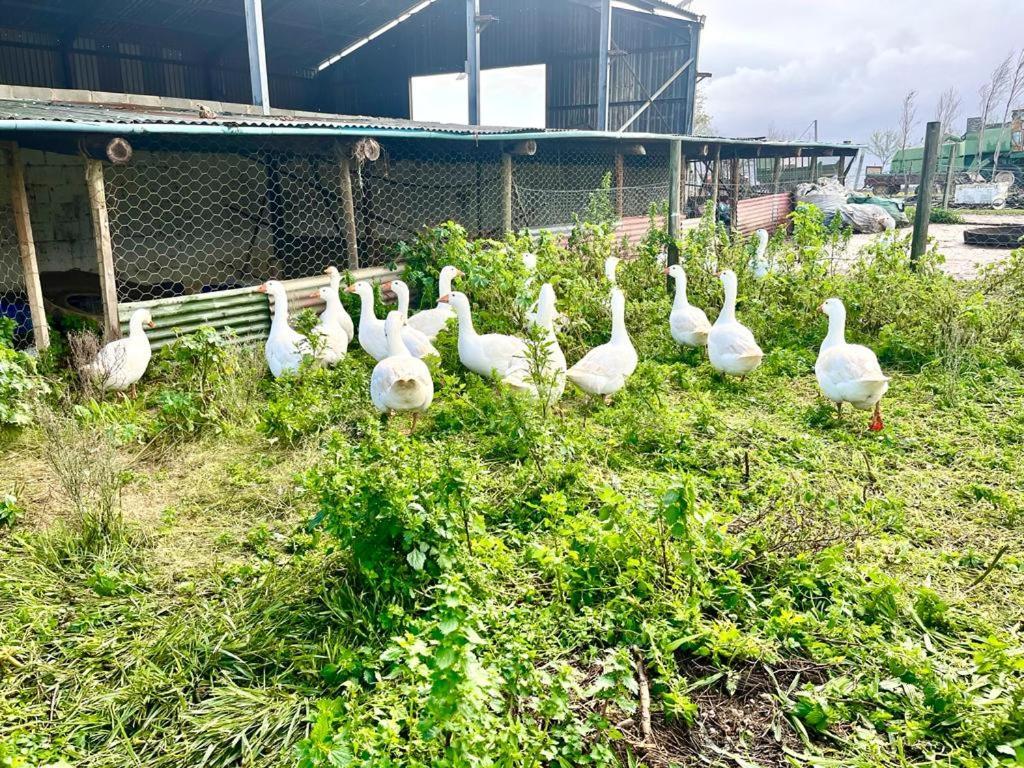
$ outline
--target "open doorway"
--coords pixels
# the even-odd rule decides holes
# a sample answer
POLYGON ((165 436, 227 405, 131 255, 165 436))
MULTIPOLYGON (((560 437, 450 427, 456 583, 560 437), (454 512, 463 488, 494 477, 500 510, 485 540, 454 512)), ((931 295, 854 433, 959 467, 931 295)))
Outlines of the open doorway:
MULTIPOLYGON (((481 70, 481 125, 534 128, 544 128, 546 121, 546 64, 532 65, 481 70)), ((411 116, 413 120, 464 124, 468 122, 468 79, 464 73, 443 73, 445 74, 411 77, 410 82, 411 116)))

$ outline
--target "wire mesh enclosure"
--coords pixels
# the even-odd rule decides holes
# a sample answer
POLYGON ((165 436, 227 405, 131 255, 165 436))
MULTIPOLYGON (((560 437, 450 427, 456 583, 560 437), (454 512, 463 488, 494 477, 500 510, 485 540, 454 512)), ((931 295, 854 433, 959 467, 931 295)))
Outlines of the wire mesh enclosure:
POLYGON ((5 149, 0 148, 0 317, 6 318, 14 323, 14 341, 19 346, 27 345, 31 338, 32 324, 28 299, 26 292, 18 240, 15 227, 13 206, 11 196, 11 181, 10 160, 5 149))
POLYGON ((332 141, 261 141, 163 137, 138 142, 130 164, 105 166, 105 186, 119 302, 133 302, 249 286, 269 278, 288 279, 318 274, 328 266, 351 267, 383 266, 395 259, 397 245, 423 229, 448 220, 458 221, 474 237, 499 237, 508 225, 515 229, 567 226, 599 204, 616 218, 646 216, 653 206, 665 206, 668 196, 668 147, 653 143, 640 154, 622 154, 612 145, 563 148, 553 141, 535 154, 505 157, 502 144, 458 141, 390 140, 382 142, 379 159, 360 163, 351 158, 351 145, 332 141), (507 200, 504 173, 511 175, 511 201, 507 200), (348 194, 352 215, 348 221, 348 194))

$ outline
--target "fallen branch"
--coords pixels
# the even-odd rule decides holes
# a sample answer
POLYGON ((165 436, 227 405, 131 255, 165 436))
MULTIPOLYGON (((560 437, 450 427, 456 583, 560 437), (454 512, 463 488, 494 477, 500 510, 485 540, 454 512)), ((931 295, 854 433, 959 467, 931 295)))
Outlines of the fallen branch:
POLYGON ((649 684, 645 668, 644 659, 638 648, 634 648, 633 652, 635 660, 639 685, 639 702, 641 726, 642 735, 645 742, 650 741, 652 734, 651 718, 650 709, 650 697, 649 684))
POLYGON ((969 592, 985 580, 994 569, 1002 557, 1008 549, 1008 545, 1004 544, 997 552, 992 560, 985 570, 967 587, 965 591, 969 592))

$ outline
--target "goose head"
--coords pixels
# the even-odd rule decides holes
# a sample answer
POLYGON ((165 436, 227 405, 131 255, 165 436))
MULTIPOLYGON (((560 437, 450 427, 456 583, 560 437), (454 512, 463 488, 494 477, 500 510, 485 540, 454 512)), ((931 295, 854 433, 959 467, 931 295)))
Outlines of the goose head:
POLYGON ((409 289, 407 284, 403 280, 395 279, 382 283, 380 287, 382 291, 391 291, 401 300, 404 296, 407 300, 409 296, 409 289))
POLYGON ((154 328, 155 326, 149 309, 141 308, 135 311, 131 316, 130 325, 133 328, 137 327, 140 331, 143 327, 154 328))
POLYGON ((256 290, 261 293, 270 295, 276 298, 286 294, 286 290, 283 284, 277 280, 271 279, 258 286, 256 290))
POLYGON ((373 300, 373 287, 366 281, 360 280, 347 286, 345 290, 349 293, 354 293, 364 300, 373 300))
POLYGON ((464 277, 465 273, 461 270, 451 265, 446 265, 441 270, 439 275, 441 279, 453 280, 457 277, 464 277))
POLYGON ((734 293, 737 288, 737 277, 734 271, 727 269, 720 271, 717 275, 724 288, 727 292, 731 289, 734 293))
POLYGON ((522 261, 526 270, 531 273, 535 271, 537 266, 537 255, 531 252, 524 252, 522 255, 522 261))
POLYGON ((846 312, 843 302, 838 298, 833 297, 828 299, 819 306, 818 310, 826 315, 830 318, 837 317, 845 318, 846 312))
POLYGON ((616 270, 620 260, 618 257, 610 256, 606 258, 604 265, 604 272, 605 276, 613 285, 616 284, 616 270))
POLYGON ((337 294, 331 286, 322 286, 316 291, 308 294, 307 298, 318 298, 326 303, 330 303, 332 294, 337 298, 337 294))
POLYGON ((674 264, 664 268, 664 274, 677 280, 681 279, 685 281, 686 279, 686 274, 684 268, 679 264, 674 264))
POLYGON ((439 299, 440 302, 449 304, 457 313, 469 312, 470 308, 470 304, 468 298, 464 293, 457 291, 452 291, 439 299))

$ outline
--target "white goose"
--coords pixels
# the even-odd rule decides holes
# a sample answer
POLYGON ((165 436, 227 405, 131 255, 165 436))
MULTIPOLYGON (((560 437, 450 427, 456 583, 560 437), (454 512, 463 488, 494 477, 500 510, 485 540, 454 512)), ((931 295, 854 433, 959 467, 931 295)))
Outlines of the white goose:
POLYGON ((729 269, 718 273, 724 289, 725 297, 723 307, 708 335, 707 342, 709 358, 712 366, 719 372, 744 377, 760 365, 763 355, 750 329, 736 320, 735 309, 737 290, 737 279, 735 273, 729 269))
POLYGON ((453 306, 458 322, 458 350, 460 362, 468 369, 484 377, 495 377, 504 380, 511 372, 518 381, 527 359, 527 343, 518 337, 501 334, 478 334, 473 326, 471 308, 468 298, 462 292, 454 291, 439 299, 453 306))
MULTIPOLYGON (((541 287, 536 306, 537 310, 530 318, 529 323, 543 333, 541 339, 545 343, 547 352, 547 361, 544 367, 544 378, 550 380, 551 386, 548 399, 552 403, 558 400, 564 392, 566 380, 567 361, 558 343, 554 329, 555 321, 558 316, 556 305, 557 298, 551 283, 545 283, 541 287)), ((527 387, 536 392, 536 385, 531 381, 527 387)), ((527 365, 527 376, 530 376, 527 365)))
POLYGON ((758 244, 754 255, 751 261, 751 268, 754 277, 759 279, 765 277, 771 270, 771 265, 765 256, 769 240, 769 233, 764 229, 759 229, 754 233, 758 240, 758 244))
POLYGON ((265 346, 265 356, 270 370, 275 378, 287 373, 293 373, 298 370, 305 355, 313 355, 313 350, 308 339, 290 327, 288 319, 288 299, 286 290, 283 284, 276 280, 269 280, 258 287, 257 291, 271 296, 275 303, 270 331, 265 346))
POLYGON ((835 404, 840 417, 843 402, 847 402, 859 410, 874 410, 869 428, 874 431, 882 430, 883 426, 880 402, 888 388, 890 379, 883 374, 875 354, 871 349, 861 345, 848 344, 845 340, 846 309, 839 298, 829 298, 818 308, 829 317, 828 332, 821 346, 815 366, 815 373, 820 388, 824 396, 835 404))
MULTIPOLYGON (((352 319, 340 301, 340 296, 338 306, 341 310, 338 314, 338 321, 348 336, 348 341, 350 342, 355 339, 355 331, 352 319)), ((335 266, 330 266, 325 269, 325 274, 329 275, 329 284, 335 295, 339 297, 341 285, 341 276, 339 271, 335 266)))
MULTIPOLYGON (((436 307, 421 311, 407 318, 407 326, 421 332, 431 341, 445 328, 449 320, 454 317, 454 313, 450 305, 439 301, 436 307)), ((438 282, 438 297, 444 296, 451 292, 454 278, 465 276, 462 271, 451 265, 447 265, 441 269, 438 282)), ((408 292, 406 289, 405 306, 402 306, 403 298, 402 294, 397 291, 399 302, 399 310, 407 315, 408 311, 408 292)))
POLYGON ((319 298, 325 302, 325 309, 321 314, 317 323, 312 330, 312 334, 321 340, 316 351, 317 358, 329 365, 334 365, 344 358, 347 353, 350 337, 341 320, 342 316, 348 317, 341 303, 337 290, 330 286, 323 286, 308 296, 312 298, 319 298))
POLYGON ((637 354, 631 342, 625 324, 625 296, 619 288, 613 288, 611 294, 612 329, 610 341, 591 350, 566 372, 568 379, 585 392, 592 395, 601 395, 607 398, 619 391, 636 368, 638 363, 637 354))
POLYGON ((389 414, 396 411, 413 411, 413 428, 419 414, 426 411, 432 402, 434 387, 429 370, 423 361, 412 356, 402 338, 404 319, 399 311, 391 311, 384 322, 384 330, 389 354, 377 363, 371 374, 370 387, 371 401, 379 412, 389 414))
POLYGON ((678 263, 665 268, 665 274, 675 279, 676 288, 670 318, 670 329, 673 339, 680 345, 695 347, 706 346, 711 325, 704 311, 688 303, 687 290, 687 278, 684 268, 678 263))
POLYGON ((128 337, 112 341, 102 347, 95 360, 83 367, 83 374, 104 390, 122 391, 133 387, 141 379, 148 367, 151 357, 151 347, 143 327, 155 328, 149 309, 142 308, 134 311, 130 319, 128 337))
MULTIPOLYGON (((358 340, 360 345, 370 356, 379 361, 388 356, 388 348, 383 320, 375 316, 373 287, 367 282, 360 280, 346 288, 347 292, 354 293, 359 296, 361 303, 358 331, 358 340)), ((401 338, 413 356, 419 358, 439 354, 427 338, 420 332, 403 325, 401 329, 401 338)))

